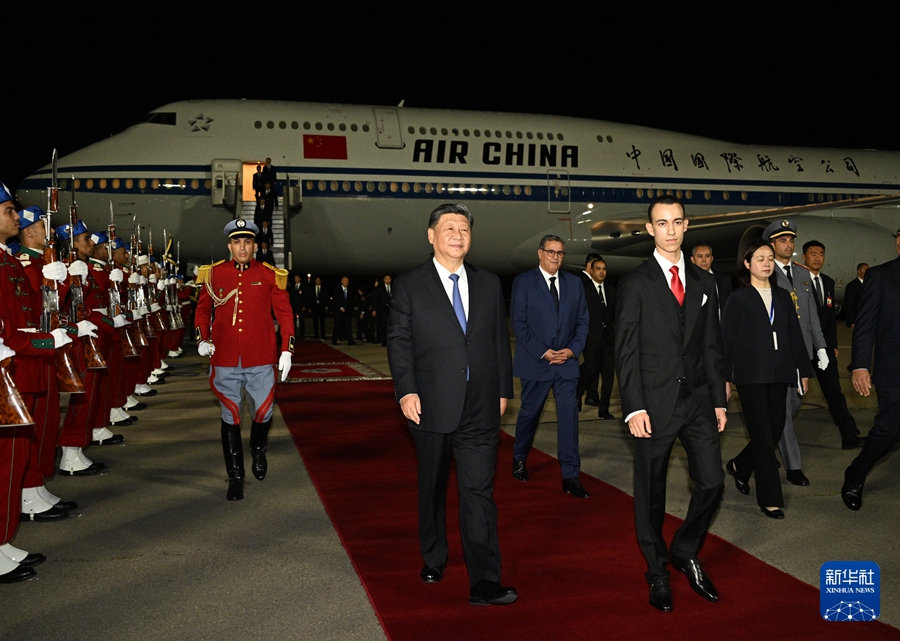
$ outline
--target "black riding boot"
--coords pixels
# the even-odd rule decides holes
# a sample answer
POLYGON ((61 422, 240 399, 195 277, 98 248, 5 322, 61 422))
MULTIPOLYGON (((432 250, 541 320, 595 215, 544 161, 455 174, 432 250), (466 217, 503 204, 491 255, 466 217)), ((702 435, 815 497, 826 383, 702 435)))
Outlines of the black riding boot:
POLYGON ((252 472, 255 478, 261 481, 265 478, 267 471, 267 461, 266 456, 268 436, 272 420, 270 419, 262 423, 253 422, 251 427, 250 442, 250 449, 252 460, 252 472))
POLYGON ((226 498, 230 501, 240 500, 244 499, 244 487, 245 475, 240 425, 235 425, 222 421, 221 428, 223 451, 229 484, 226 498))

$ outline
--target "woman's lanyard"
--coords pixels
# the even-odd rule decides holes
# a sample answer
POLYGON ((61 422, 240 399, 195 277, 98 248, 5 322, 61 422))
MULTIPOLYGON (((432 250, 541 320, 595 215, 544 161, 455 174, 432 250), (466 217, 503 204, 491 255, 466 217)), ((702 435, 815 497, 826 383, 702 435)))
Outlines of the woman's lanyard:
POLYGON ((777 335, 774 329, 774 318, 775 314, 774 305, 774 294, 770 303, 770 309, 769 316, 770 326, 773 326, 773 331, 772 331, 774 346, 775 350, 778 350, 778 346, 777 335))

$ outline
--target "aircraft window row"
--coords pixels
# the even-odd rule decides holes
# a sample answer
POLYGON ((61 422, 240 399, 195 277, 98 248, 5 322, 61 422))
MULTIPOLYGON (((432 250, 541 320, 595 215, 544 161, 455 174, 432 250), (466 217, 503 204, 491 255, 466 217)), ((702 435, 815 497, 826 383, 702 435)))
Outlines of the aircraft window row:
MULTIPOLYGON (((541 132, 536 133, 519 131, 513 132, 509 130, 504 131, 498 130, 484 130, 476 129, 474 130, 453 128, 448 130, 447 128, 441 128, 439 133, 443 136, 460 136, 460 130, 465 138, 473 135, 480 138, 483 134, 487 139, 492 137, 512 139, 514 137, 518 139, 526 139, 531 140, 535 138, 539 140, 544 140, 545 134, 541 132)), ((427 128, 423 126, 419 126, 417 132, 421 135, 438 135, 438 129, 434 127, 427 128)), ((554 140, 564 141, 564 135, 560 133, 555 134, 551 133, 546 133, 546 139, 551 141, 554 140)), ((412 126, 408 126, 408 133, 414 135, 417 131, 416 127, 412 126)))
MULTIPOLYGON (((603 143, 604 141, 604 137, 602 134, 598 134, 597 137, 598 142, 603 143)), ((613 140, 612 136, 607 135, 605 138, 606 142, 612 143, 614 141, 613 140)))
MULTIPOLYGON (((303 129, 308 131, 314 128, 319 131, 325 129, 329 131, 335 131, 336 129, 343 132, 349 130, 353 132, 359 132, 360 128, 356 123, 348 125, 344 123, 335 124, 330 122, 325 124, 318 122, 314 125, 309 122, 303 122, 303 129)), ((267 129, 274 129, 276 126, 284 131, 289 125, 291 129, 296 130, 300 129, 300 123, 293 121, 289 123, 285 121, 267 121, 265 125, 267 129)), ((255 121, 254 125, 256 129, 260 129, 264 126, 262 121, 255 121)), ((361 128, 362 132, 367 132, 371 129, 368 124, 363 124, 361 128)))
POLYGON ((531 195, 533 191, 531 185, 479 185, 431 183, 388 182, 336 181, 329 181, 321 180, 317 181, 308 180, 305 184, 306 191, 354 193, 372 193, 376 191, 383 193, 389 191, 393 193, 401 192, 449 194, 474 194, 511 195, 531 195))
MULTIPOLYGON (((821 202, 829 201, 830 202, 841 200, 847 200, 853 198, 855 195, 847 194, 821 194, 823 193, 814 194, 810 193, 807 200, 811 203, 816 201, 821 202)), ((855 197, 866 197, 863 195, 858 195, 855 197)))
MULTIPOLYGON (((644 198, 645 196, 649 199, 664 195, 675 196, 680 199, 684 198, 688 200, 692 199, 694 193, 690 190, 671 190, 637 189, 635 193, 638 198, 644 198)), ((847 194, 817 194, 809 193, 807 197, 810 203, 817 202, 831 202, 851 199, 855 195, 847 194)), ((711 200, 712 196, 712 192, 708 190, 704 190, 703 196, 706 201, 711 200)), ((748 192, 742 190, 740 197, 742 201, 746 201, 750 198, 748 192)), ((730 191, 722 191, 722 199, 728 201, 731 197, 730 191)), ((864 197, 864 195, 859 195, 856 197, 864 197)))
MULTIPOLYGON (((136 187, 141 190, 147 189, 148 185, 155 190, 162 188, 185 188, 189 185, 192 190, 200 189, 201 181, 195 178, 190 180, 184 179, 141 179, 135 180, 130 178, 125 180, 117 179, 89 179, 74 179, 74 186, 76 190, 81 188, 90 189, 96 188, 103 190, 110 188, 118 190, 124 185, 125 189, 132 190, 136 187)), ((69 179, 61 179, 60 184, 60 189, 65 190, 69 188, 69 179)), ((211 189, 211 179, 205 179, 202 183, 204 189, 211 189)))

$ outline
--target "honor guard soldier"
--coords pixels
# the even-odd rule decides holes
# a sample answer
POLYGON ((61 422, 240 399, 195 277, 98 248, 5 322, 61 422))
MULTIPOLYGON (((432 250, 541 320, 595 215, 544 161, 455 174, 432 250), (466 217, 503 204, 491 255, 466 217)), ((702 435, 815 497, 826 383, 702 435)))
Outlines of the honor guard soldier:
POLYGON ((283 382, 289 373, 294 345, 293 316, 286 287, 288 271, 252 259, 257 249, 255 238, 259 230, 253 222, 238 219, 227 224, 224 231, 232 259, 201 267, 196 281, 203 286, 196 311, 196 333, 199 354, 211 356, 210 384, 222 407, 221 437, 229 484, 226 500, 242 500, 245 475, 240 427, 242 392, 246 392, 251 402, 252 422, 250 440, 253 475, 261 482, 267 473, 266 449, 273 411, 276 362, 283 382), (279 324, 281 339, 279 357, 273 315, 279 324))

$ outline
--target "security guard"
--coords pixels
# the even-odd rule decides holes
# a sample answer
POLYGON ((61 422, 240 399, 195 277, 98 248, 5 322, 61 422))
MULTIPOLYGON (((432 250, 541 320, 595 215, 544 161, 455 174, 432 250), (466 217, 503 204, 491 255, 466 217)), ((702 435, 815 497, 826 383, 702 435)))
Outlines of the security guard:
POLYGON ((199 354, 211 356, 210 386, 222 405, 221 435, 229 485, 226 500, 242 500, 245 476, 240 428, 242 391, 246 391, 251 403, 252 419, 250 442, 253 475, 261 482, 267 471, 266 451, 273 410, 276 362, 283 382, 289 373, 294 346, 293 317, 286 286, 288 271, 252 259, 257 249, 255 238, 259 231, 254 222, 237 219, 224 227, 232 259, 201 267, 196 280, 203 286, 196 311, 196 332, 199 354), (273 314, 279 325, 281 334, 280 357, 277 348, 273 314))

